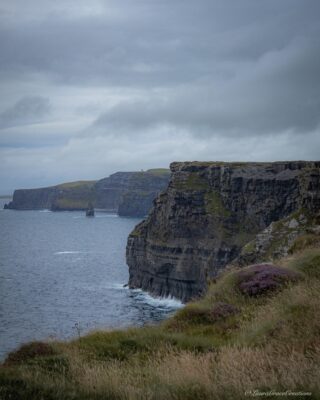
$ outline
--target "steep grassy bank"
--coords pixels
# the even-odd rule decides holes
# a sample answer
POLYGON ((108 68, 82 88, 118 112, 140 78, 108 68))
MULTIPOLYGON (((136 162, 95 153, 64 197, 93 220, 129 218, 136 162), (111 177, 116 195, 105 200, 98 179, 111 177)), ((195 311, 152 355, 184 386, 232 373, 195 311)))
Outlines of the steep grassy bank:
MULTIPOLYGON (((68 343, 57 342, 29 344, 10 354, 0 369, 0 399, 137 399, 237 399, 248 398, 248 393, 253 390, 283 392, 287 391, 312 392, 312 396, 302 395, 293 398, 320 398, 320 322, 319 318, 320 292, 320 248, 310 247, 305 250, 299 250, 278 262, 277 276, 273 274, 268 287, 259 285, 263 290, 253 295, 245 294, 249 286, 243 286, 243 281, 252 273, 252 267, 228 270, 216 281, 211 283, 206 296, 200 300, 189 304, 169 320, 159 325, 142 328, 108 332, 103 331, 95 332, 68 343), (283 270, 286 275, 288 279, 281 279, 283 270)), ((271 398, 286 398, 279 395, 271 398)))

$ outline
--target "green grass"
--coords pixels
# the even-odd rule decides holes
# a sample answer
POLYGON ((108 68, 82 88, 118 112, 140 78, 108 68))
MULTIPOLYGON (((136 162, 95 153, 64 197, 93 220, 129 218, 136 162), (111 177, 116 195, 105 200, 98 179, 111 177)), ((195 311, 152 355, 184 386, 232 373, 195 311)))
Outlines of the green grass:
POLYGON ((174 184, 176 189, 182 191, 205 191, 209 189, 209 184, 205 178, 201 176, 196 172, 189 172, 185 180, 176 181, 174 184))
POLYGON ((303 250, 317 246, 319 247, 320 241, 320 236, 318 235, 312 234, 308 233, 310 234, 305 234, 298 237, 291 246, 288 253, 293 254, 303 250))
POLYGON ((88 196, 88 198, 82 199, 78 199, 70 198, 66 197, 58 198, 55 200, 52 208, 54 209, 71 210, 76 209, 80 210, 84 210, 88 207, 88 203, 91 201, 91 197, 88 196))
POLYGON ((79 188, 79 189, 83 188, 88 189, 88 188, 92 188, 97 181, 91 180, 87 180, 89 181, 79 181, 69 182, 57 185, 57 187, 61 188, 62 189, 74 189, 79 188))
POLYGON ((251 253, 255 251, 255 242, 254 240, 249 242, 243 247, 242 252, 243 254, 250 253, 251 253))
POLYGON ((320 397, 320 321, 318 317, 320 302, 320 248, 311 248, 296 253, 280 261, 280 265, 300 272, 301 279, 272 294, 254 298, 242 295, 237 288, 237 270, 225 271, 217 280, 212 282, 206 295, 197 302, 190 303, 168 320, 160 324, 148 327, 114 331, 98 331, 69 342, 51 342, 47 344, 32 343, 11 354, 4 366, 0 367, 0 400, 19 399, 52 399, 56 400, 87 399, 126 399, 130 400, 151 399, 159 400, 212 399, 245 399, 247 390, 302 391, 311 392, 314 399, 320 397), (211 311, 217 302, 223 302, 237 306, 239 313, 215 321, 211 317, 211 311))
POLYGON ((311 279, 320 280, 320 248, 308 248, 294 257, 290 258, 289 257, 288 266, 303 273, 306 276, 311 279))
POLYGON ((229 162, 221 161, 193 161, 191 162, 185 162, 184 164, 188 167, 193 167, 193 166, 201 168, 216 167, 226 167, 239 168, 248 166, 265 165, 271 165, 271 163, 261 162, 249 162, 233 161, 229 162))
POLYGON ((212 215, 219 217, 227 217, 231 215, 231 212, 224 205, 223 201, 219 192, 212 190, 211 191, 205 194, 205 198, 206 212, 212 215))
POLYGON ((165 168, 153 168, 155 169, 150 169, 146 171, 146 172, 156 176, 166 176, 170 175, 170 170, 165 168))

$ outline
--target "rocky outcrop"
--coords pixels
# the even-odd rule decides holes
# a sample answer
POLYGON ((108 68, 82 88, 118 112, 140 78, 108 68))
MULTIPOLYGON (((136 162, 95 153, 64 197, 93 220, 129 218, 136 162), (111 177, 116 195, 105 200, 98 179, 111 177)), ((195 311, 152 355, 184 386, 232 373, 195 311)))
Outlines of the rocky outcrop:
POLYGON ((315 209, 311 210, 302 208, 289 215, 289 216, 272 223, 266 228, 255 236, 253 240, 246 244, 242 249, 238 257, 232 261, 232 265, 239 266, 244 266, 251 263, 271 261, 287 256, 297 250, 306 248, 310 245, 315 245, 320 242, 320 210, 315 209))
POLYGON ((320 207, 320 162, 299 162, 253 163, 188 162, 171 164, 172 175, 167 191, 162 193, 157 197, 152 210, 146 220, 139 224, 129 236, 127 246, 127 263, 129 267, 129 287, 134 288, 141 288, 156 295, 165 296, 171 295, 186 301, 198 296, 206 289, 207 283, 212 278, 232 260, 239 256, 244 245, 253 240, 257 234, 273 223, 301 209, 313 212, 320 207))
POLYGON ((112 212, 119 212, 119 215, 140 217, 146 215, 151 207, 154 199, 158 194, 162 190, 167 186, 170 175, 170 171, 166 169, 157 169, 144 172, 118 172, 98 181, 85 181, 73 182, 46 188, 32 189, 21 189, 14 192, 13 200, 5 208, 21 210, 44 209, 50 209, 54 211, 61 211, 86 210, 89 202, 96 208, 112 212))

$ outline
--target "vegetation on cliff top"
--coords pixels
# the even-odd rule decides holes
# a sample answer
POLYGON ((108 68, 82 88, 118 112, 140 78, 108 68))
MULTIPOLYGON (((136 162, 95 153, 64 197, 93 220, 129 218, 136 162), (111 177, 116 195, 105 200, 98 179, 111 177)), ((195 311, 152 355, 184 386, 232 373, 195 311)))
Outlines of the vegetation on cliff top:
POLYGON ((64 189, 74 189, 78 188, 80 189, 84 188, 89 189, 87 188, 92 188, 97 181, 93 180, 89 180, 87 181, 79 181, 69 182, 57 185, 57 187, 64 189))
POLYGON ((165 168, 152 168, 154 169, 150 169, 146 171, 146 172, 156 176, 165 176, 170 174, 170 170, 165 168))
MULTIPOLYGON (((172 318, 159 325, 119 331, 99 331, 69 342, 29 343, 9 355, 5 363, 0 368, 0 399, 7 399, 155 399, 244 399, 249 391, 289 391, 311 392, 313 398, 320 398, 320 348, 319 344, 320 322, 318 315, 320 300, 320 250, 315 247, 295 253, 279 262, 280 267, 285 267, 295 279, 286 281, 274 290, 258 296, 246 296, 239 288, 239 270, 233 269, 225 272, 216 282, 212 282, 206 296, 202 299, 189 304, 172 318)), ((241 271, 247 271, 245 276, 250 276, 250 267, 241 271)))

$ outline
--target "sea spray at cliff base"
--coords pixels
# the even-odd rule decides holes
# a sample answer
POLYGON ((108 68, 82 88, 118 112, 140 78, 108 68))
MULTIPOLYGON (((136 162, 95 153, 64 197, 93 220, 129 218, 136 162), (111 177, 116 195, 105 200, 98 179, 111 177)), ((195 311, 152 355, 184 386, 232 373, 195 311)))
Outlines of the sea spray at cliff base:
MULTIPOLYGON (((245 247, 268 227, 272 230, 272 223, 292 215, 291 226, 299 226, 299 220, 295 220, 294 212, 300 214, 302 226, 307 216, 320 209, 320 162, 304 161, 272 162, 270 163, 248 162, 175 162, 170 165, 172 173, 168 188, 157 197, 154 206, 146 219, 130 233, 127 244, 127 262, 130 274, 129 285, 133 288, 140 288, 158 296, 173 296, 185 301, 201 296, 205 291, 209 282, 229 263, 235 260, 245 251, 245 247)), ((296 232, 292 227, 292 231, 287 244, 295 238, 297 234, 303 234, 304 228, 296 232)), ((284 246, 278 253, 284 255, 289 248, 284 246)), ((269 254, 270 259, 277 256, 275 248, 275 254, 269 254)), ((247 257, 247 261, 254 262, 254 253, 251 259, 247 257)))

